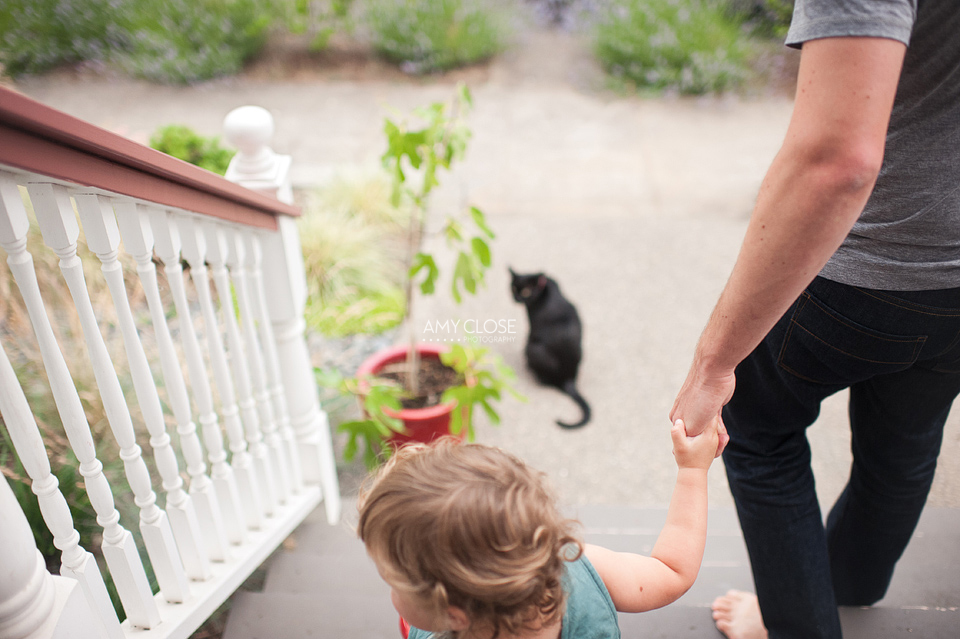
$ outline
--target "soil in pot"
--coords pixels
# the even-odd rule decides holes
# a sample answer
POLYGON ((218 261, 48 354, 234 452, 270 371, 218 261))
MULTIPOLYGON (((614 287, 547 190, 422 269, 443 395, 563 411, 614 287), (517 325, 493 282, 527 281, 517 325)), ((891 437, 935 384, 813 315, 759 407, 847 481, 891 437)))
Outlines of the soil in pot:
MULTIPOLYGON (((461 384, 462 380, 455 370, 444 365, 440 360, 428 356, 421 357, 418 375, 420 393, 416 396, 401 400, 403 408, 408 409, 425 408, 439 404, 444 391, 451 387, 461 384)), ((403 386, 408 374, 406 361, 386 365, 378 372, 376 376, 394 380, 403 386)))

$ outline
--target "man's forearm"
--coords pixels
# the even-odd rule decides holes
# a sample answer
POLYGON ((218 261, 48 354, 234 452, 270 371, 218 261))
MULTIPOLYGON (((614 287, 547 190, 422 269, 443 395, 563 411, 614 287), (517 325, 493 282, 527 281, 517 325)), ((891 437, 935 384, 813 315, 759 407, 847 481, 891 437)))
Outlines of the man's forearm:
POLYGON ((905 50, 902 44, 892 40, 865 38, 830 38, 804 43, 794 113, 783 147, 766 175, 737 263, 702 337, 696 356, 703 371, 730 371, 751 352, 838 248, 866 204, 882 163, 885 136, 905 50))
MULTIPOLYGON (((682 418, 690 435, 697 435, 719 412, 735 391, 734 369, 755 348, 841 244, 865 205, 882 164, 885 137, 906 46, 899 42, 880 38, 848 38, 817 39, 803 44, 794 111, 784 144, 766 175, 735 267, 697 346, 694 361, 669 415, 671 422, 682 418)), ((720 451, 725 444, 725 433, 721 430, 720 451)))
POLYGON ((763 185, 736 264, 698 344, 697 363, 706 374, 729 372, 752 351, 838 248, 859 214, 871 191, 876 174, 862 168, 828 161, 818 166, 817 161, 805 158, 805 152, 785 146, 772 165, 763 185))

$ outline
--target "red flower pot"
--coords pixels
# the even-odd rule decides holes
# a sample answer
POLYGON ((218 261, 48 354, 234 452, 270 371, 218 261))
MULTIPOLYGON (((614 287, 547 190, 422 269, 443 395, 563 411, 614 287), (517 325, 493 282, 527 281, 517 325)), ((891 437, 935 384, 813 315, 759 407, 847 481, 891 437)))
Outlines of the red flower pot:
MULTIPOLYGON (((405 409, 398 412, 388 409, 383 410, 387 415, 398 418, 403 421, 406 430, 406 434, 396 433, 388 440, 395 448, 410 443, 426 443, 450 434, 450 416, 457 403, 452 401, 425 408, 405 409)), ((366 359, 357 370, 357 377, 376 376, 385 366, 399 362, 406 361, 409 347, 405 345, 399 345, 378 352, 366 359)), ((416 347, 422 359, 440 359, 440 354, 448 350, 447 346, 430 344, 417 344, 416 347)), ((466 434, 465 429, 458 437, 463 440, 466 434)))

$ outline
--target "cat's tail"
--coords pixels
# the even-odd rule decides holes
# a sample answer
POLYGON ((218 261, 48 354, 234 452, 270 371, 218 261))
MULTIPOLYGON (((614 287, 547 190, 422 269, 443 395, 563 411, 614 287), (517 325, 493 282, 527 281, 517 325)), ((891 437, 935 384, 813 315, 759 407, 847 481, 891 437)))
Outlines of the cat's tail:
POLYGON ((581 420, 576 423, 570 424, 557 420, 556 423, 561 427, 567 429, 579 428, 587 424, 591 417, 591 411, 590 407, 584 398, 579 393, 577 389, 575 380, 570 380, 565 383, 561 389, 564 393, 570 396, 578 405, 581 409, 583 413, 581 420))

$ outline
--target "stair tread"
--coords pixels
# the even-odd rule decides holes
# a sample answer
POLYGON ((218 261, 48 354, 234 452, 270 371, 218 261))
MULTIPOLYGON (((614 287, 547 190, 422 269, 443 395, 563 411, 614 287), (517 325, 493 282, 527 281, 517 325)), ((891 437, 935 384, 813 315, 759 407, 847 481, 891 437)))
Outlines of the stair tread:
POLYGON ((377 595, 389 597, 389 589, 380 577, 373 562, 365 556, 317 556, 297 553, 280 555, 274 559, 270 566, 264 588, 264 592, 324 592, 339 591, 377 595))
POLYGON ((386 598, 346 593, 337 593, 320 596, 316 593, 255 593, 237 592, 223 635, 223 639, 313 639, 329 637, 353 637, 362 636, 366 639, 399 639, 397 614, 386 598))
MULTIPOLYGON (((252 593, 240 592, 233 607, 224 635, 224 639, 271 639, 281 636, 287 639, 309 639, 332 636, 362 636, 374 639, 398 639, 396 612, 384 600, 377 597, 339 593, 319 598, 315 593, 252 593)), ((959 610, 907 608, 880 605, 871 609, 841 608, 841 619, 846 639, 867 639, 923 636, 927 639, 954 639, 960 619, 959 610)), ((705 605, 685 605, 678 603, 644 614, 619 614, 619 621, 624 639, 712 638, 716 636, 709 607, 705 605)))
MULTIPOLYGON (((926 639, 956 639, 958 625, 960 621, 960 610, 947 610, 885 607, 880 606, 869 609, 841 608, 840 615, 845 639, 892 639, 922 636, 926 639)), ((619 614, 619 624, 623 639, 713 639, 720 636, 714 626, 709 606, 689 606, 673 604, 664 608, 640 614, 619 614)))
MULTIPOLYGON (((223 639, 302 639, 339 635, 397 639, 396 614, 389 602, 389 588, 383 583, 350 525, 329 526, 321 516, 311 516, 285 543, 285 552, 272 559, 263 593, 238 593, 223 639)), ((887 597, 871 610, 842 608, 841 617, 847 639, 918 636, 955 639, 960 622, 960 570, 960 545, 956 544, 960 521, 960 509, 927 509, 899 565, 887 597)), ((623 637, 711 637, 717 636, 708 607, 715 597, 731 588, 753 590, 747 554, 734 508, 710 509, 704 562, 695 586, 672 606, 641 615, 620 615, 623 637)), ((649 553, 666 517, 666 509, 591 505, 576 508, 569 513, 582 521, 585 540, 618 550, 649 553)))

